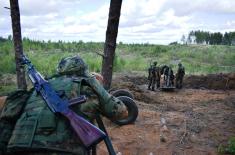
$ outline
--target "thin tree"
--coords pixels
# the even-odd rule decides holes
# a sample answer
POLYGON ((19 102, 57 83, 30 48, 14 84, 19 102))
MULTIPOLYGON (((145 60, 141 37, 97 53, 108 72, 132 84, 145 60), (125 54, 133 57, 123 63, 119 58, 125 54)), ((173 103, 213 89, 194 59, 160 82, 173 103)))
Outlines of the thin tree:
POLYGON ((17 85, 19 89, 27 89, 26 81, 25 76, 25 72, 24 68, 21 63, 21 59, 23 52, 22 40, 21 31, 20 16, 20 12, 19 7, 18 0, 10 0, 10 7, 11 13, 12 25, 13 37, 15 52, 16 71, 17 77, 17 85))
POLYGON ((115 55, 116 43, 117 36, 118 32, 119 22, 120 14, 121 10, 122 0, 111 0, 110 4, 109 13, 108 23, 106 33, 106 38, 104 46, 104 54, 102 64, 102 75, 104 78, 104 87, 107 89, 109 89, 111 85, 112 77, 113 63, 115 55))

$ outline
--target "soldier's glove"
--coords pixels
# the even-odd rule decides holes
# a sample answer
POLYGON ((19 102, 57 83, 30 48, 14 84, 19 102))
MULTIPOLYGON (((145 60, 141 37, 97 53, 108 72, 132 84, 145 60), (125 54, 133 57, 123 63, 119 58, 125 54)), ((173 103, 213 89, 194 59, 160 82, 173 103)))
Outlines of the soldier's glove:
POLYGON ((127 108, 123 102, 119 100, 118 102, 122 102, 121 103, 116 105, 116 110, 117 108, 116 112, 115 119, 121 119, 127 117, 128 113, 128 112, 127 108))
POLYGON ((110 118, 111 119, 117 119, 117 118, 122 116, 125 112, 126 114, 127 109, 123 102, 113 96, 111 96, 107 103, 105 105, 105 112, 106 116, 110 118))

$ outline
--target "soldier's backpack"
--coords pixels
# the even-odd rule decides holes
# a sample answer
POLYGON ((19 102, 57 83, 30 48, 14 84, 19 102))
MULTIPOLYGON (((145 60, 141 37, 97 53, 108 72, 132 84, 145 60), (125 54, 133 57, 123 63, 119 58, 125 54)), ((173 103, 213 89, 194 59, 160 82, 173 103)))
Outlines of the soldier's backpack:
POLYGON ((6 150, 8 142, 10 138, 16 122, 22 112, 26 102, 30 95, 31 91, 21 90, 17 90, 9 94, 9 95, 6 100, 1 113, 0 118, 0 154, 2 153, 3 155, 6 150))

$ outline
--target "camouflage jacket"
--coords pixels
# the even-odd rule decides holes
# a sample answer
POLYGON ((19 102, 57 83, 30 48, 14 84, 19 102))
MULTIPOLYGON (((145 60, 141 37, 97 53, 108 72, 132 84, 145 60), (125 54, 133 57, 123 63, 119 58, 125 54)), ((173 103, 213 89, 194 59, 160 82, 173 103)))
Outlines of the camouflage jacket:
MULTIPOLYGON (((7 148, 9 152, 43 150, 58 151, 65 152, 82 155, 87 153, 87 151, 81 144, 80 140, 73 131, 68 121, 64 117, 60 115, 56 115, 50 111, 45 102, 40 95, 39 96, 35 90, 30 95, 26 102, 21 108, 22 110, 15 111, 19 117, 16 122, 11 136, 10 137, 7 148)), ((123 106, 123 103, 110 95, 107 92, 99 83, 94 77, 71 77, 65 75, 63 76, 57 77, 48 81, 54 89, 59 92, 64 90, 64 98, 70 99, 78 96, 82 94, 86 95, 88 99, 87 102, 79 105, 75 105, 71 108, 80 115, 91 121, 95 118, 96 113, 100 113, 110 118, 118 116, 118 110, 120 106, 123 106)), ((4 109, 1 118, 7 118, 6 120, 9 120, 6 116, 13 112, 9 109, 11 109, 12 104, 7 104, 4 109)))
POLYGON ((160 78, 160 68, 157 66, 152 66, 154 65, 150 66, 148 70, 149 74, 149 78, 153 78, 151 77, 156 78, 160 78))
POLYGON ((182 78, 183 78, 185 74, 185 70, 183 66, 181 67, 179 67, 177 71, 176 77, 177 79, 182 78))

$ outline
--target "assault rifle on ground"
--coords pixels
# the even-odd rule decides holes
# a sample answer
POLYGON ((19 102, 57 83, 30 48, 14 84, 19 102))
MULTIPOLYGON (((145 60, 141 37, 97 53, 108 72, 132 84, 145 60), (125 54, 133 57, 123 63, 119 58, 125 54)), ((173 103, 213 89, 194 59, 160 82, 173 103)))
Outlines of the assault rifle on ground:
POLYGON ((27 66, 27 73, 34 86, 35 90, 42 96, 45 101, 47 105, 53 113, 59 113, 68 119, 72 127, 84 145, 85 147, 90 148, 102 140, 106 137, 106 134, 101 130, 83 118, 78 115, 68 107, 72 104, 76 104, 86 102, 86 96, 83 95, 75 99, 69 100, 71 101, 62 99, 58 93, 52 88, 48 81, 46 81, 40 73, 35 69, 33 65, 28 58, 24 55, 22 57, 22 63, 27 66))

